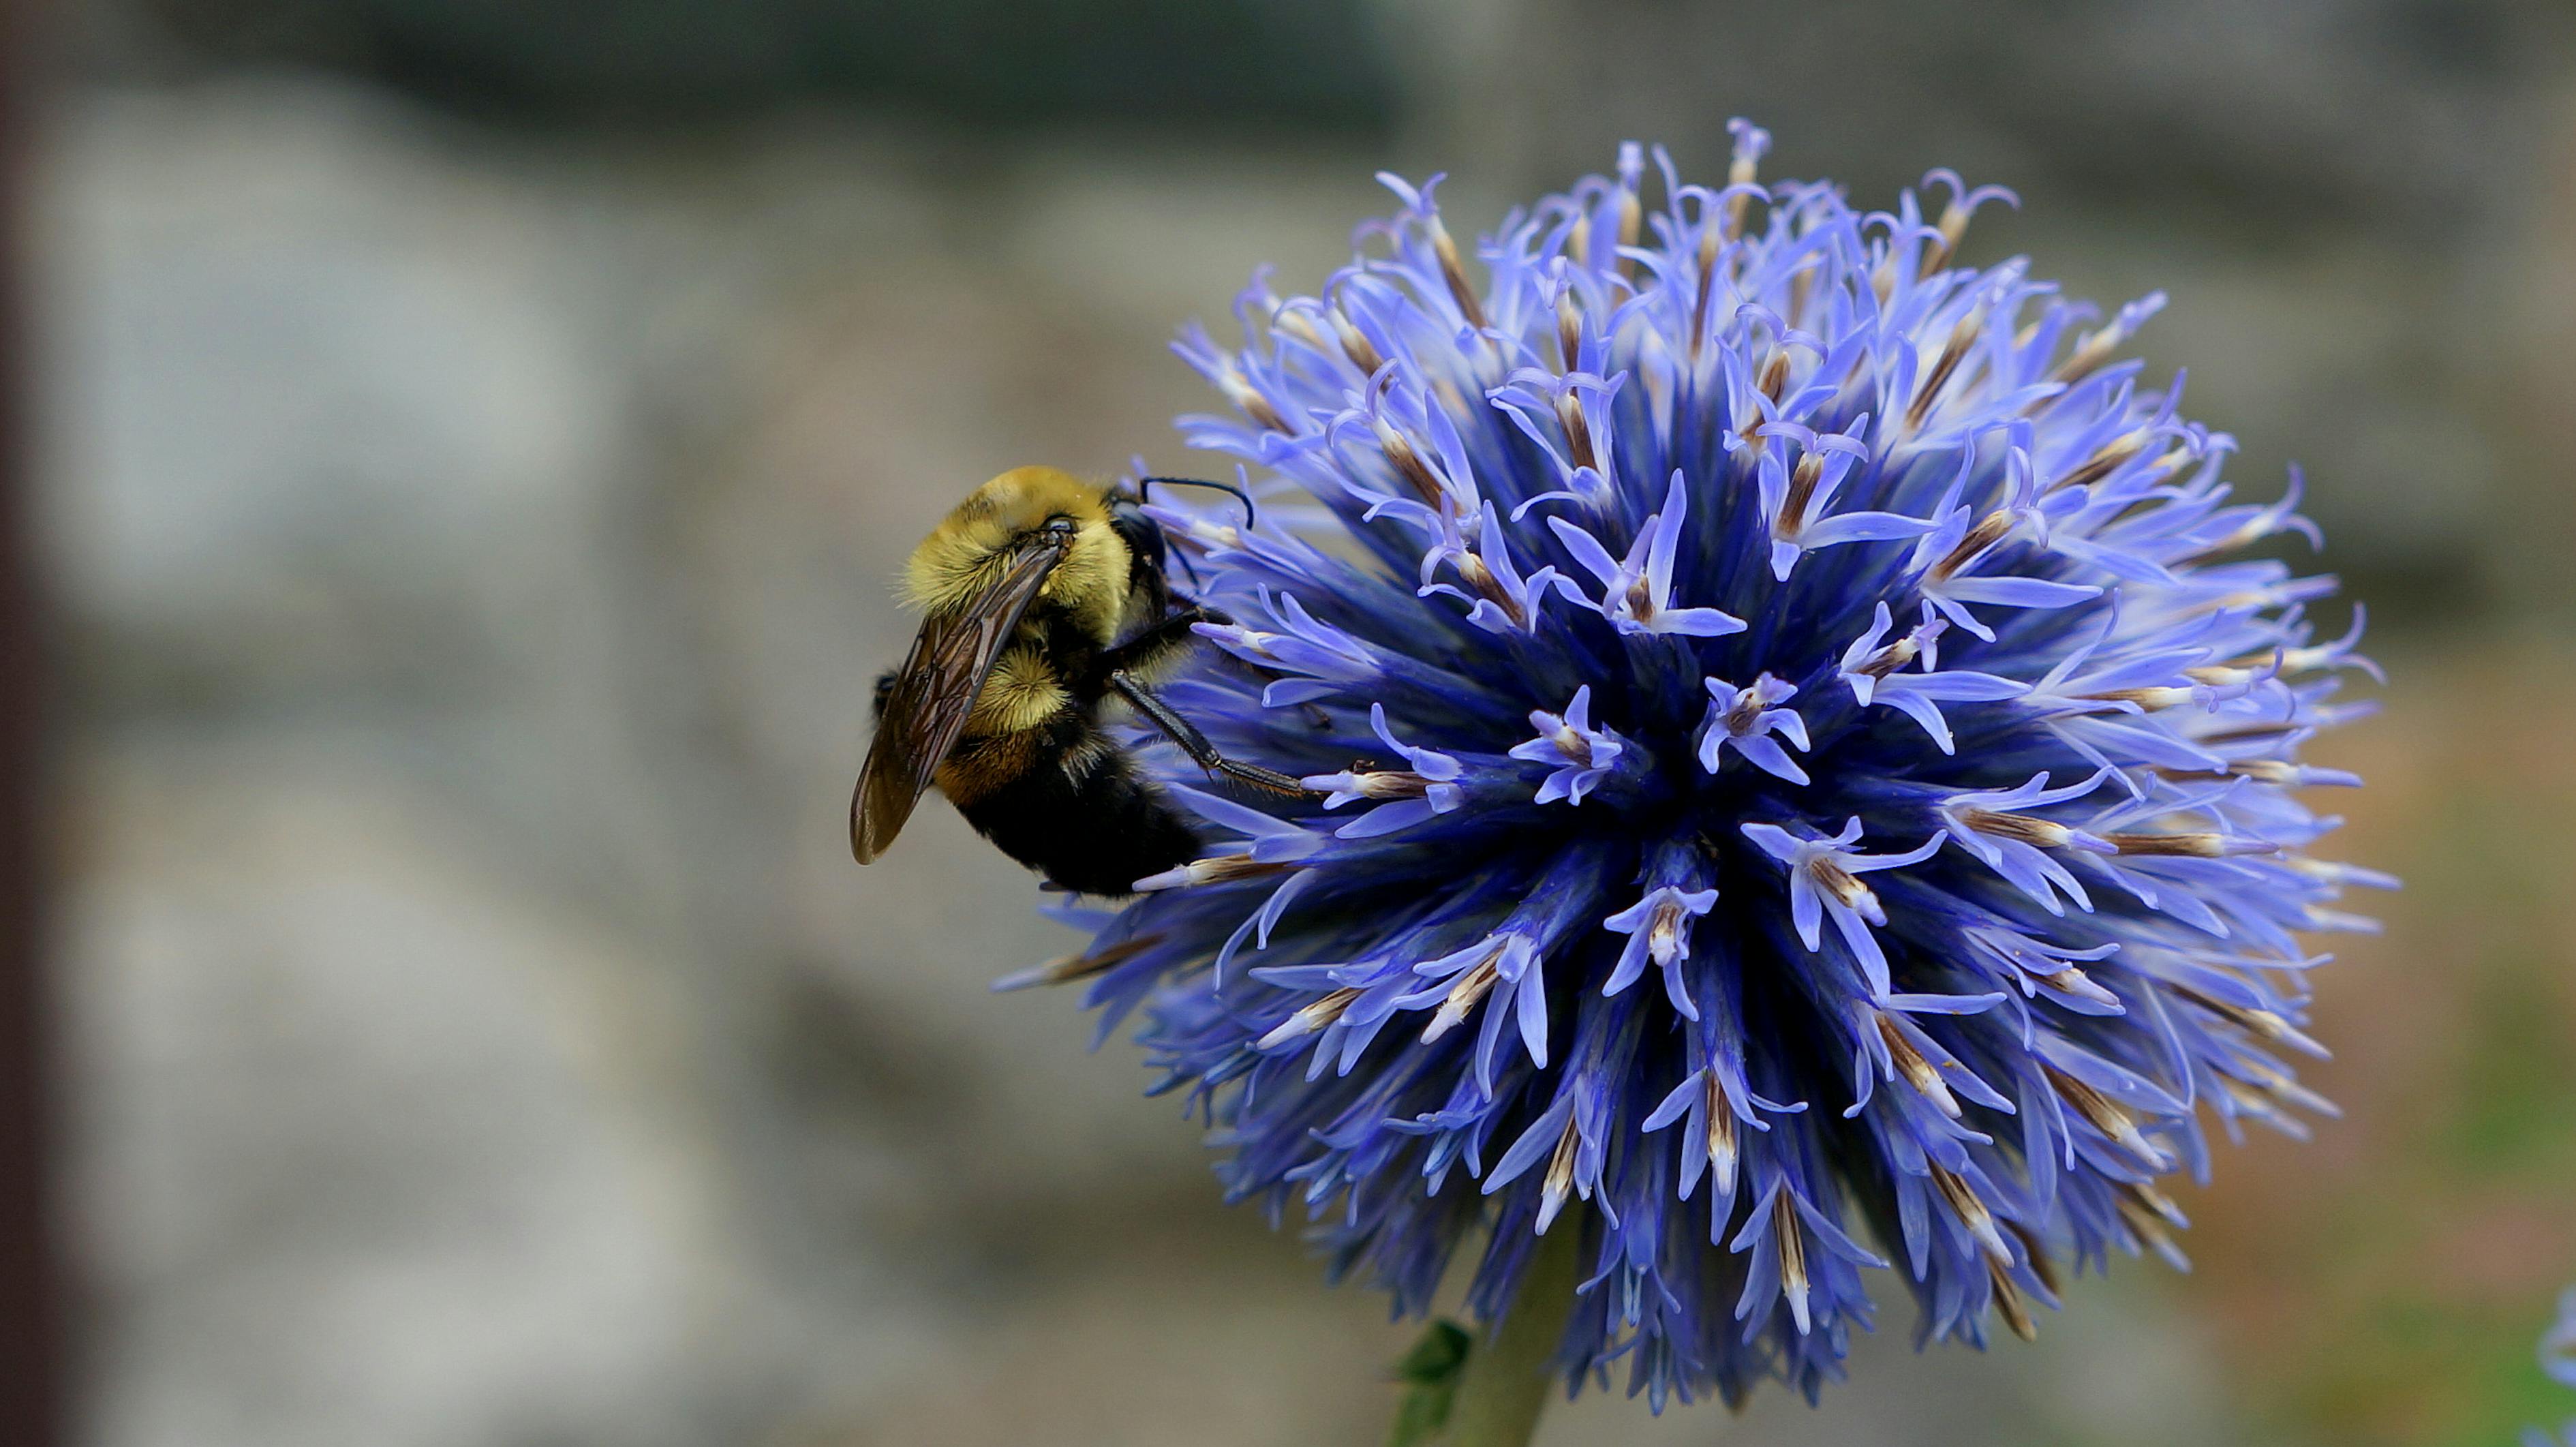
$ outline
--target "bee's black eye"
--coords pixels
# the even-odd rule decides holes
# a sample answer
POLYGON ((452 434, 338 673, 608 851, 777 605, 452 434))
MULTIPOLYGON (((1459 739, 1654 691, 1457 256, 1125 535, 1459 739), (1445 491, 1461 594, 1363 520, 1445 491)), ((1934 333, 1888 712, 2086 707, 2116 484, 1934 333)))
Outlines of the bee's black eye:
POLYGON ((1069 538, 1078 531, 1078 526, 1073 519, 1059 515, 1048 519, 1043 525, 1043 531, 1052 535, 1069 538))

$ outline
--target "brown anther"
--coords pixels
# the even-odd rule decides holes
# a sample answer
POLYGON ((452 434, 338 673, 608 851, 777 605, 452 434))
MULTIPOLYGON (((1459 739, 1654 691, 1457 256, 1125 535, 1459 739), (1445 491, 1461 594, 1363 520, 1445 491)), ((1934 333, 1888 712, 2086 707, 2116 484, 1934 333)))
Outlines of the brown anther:
POLYGON ((2167 984, 2168 991, 2181 999, 2221 1017, 2265 1041, 2286 1043, 2313 1054, 2323 1054, 2322 1047, 2282 1015, 2272 1010, 2242 1006, 2184 985, 2167 984))
POLYGON ((2123 1191, 2141 1206, 2177 1228, 2187 1226, 2187 1218, 2175 1202, 2155 1187, 2141 1183, 2123 1183, 2123 1191))
POLYGON ((1552 740, 1567 759, 1579 766, 1589 766, 1593 758, 1593 749, 1588 737, 1569 726, 1561 723, 1554 735, 1552 740))
POLYGON ((1802 456, 1797 466, 1793 469, 1784 495, 1779 518, 1774 528, 1774 536, 1784 540, 1794 537, 1804 525, 1805 514, 1821 476, 1823 456, 1820 452, 1810 451, 1802 456))
POLYGON ((1336 335, 1344 353, 1363 376, 1374 376, 1384 364, 1384 359, 1370 341, 1337 306, 1330 314, 1336 335))
POLYGON ((1412 487, 1423 502, 1442 512, 1452 511, 1452 504, 1445 488, 1405 435, 1380 418, 1375 424, 1382 451, 1390 463, 1412 487))
POLYGON ((1884 678, 1911 662, 1920 653, 1920 643, 1910 634, 1882 648, 1852 671, 1873 678, 1884 678))
POLYGON ((2169 1258, 2178 1257, 2180 1253, 2168 1226, 2181 1226, 2180 1214, 2171 1201, 2149 1187, 2124 1182, 2114 1202, 2122 1220, 2144 1245, 2169 1258))
POLYGON ((1556 308, 1557 336, 1561 358, 1561 370, 1569 372, 1576 370, 1580 353, 1582 313, 1575 299, 1573 288, 1569 285, 1559 295, 1556 308))
POLYGON ((1427 795, 1430 781, 1417 772, 1409 770, 1368 770, 1353 772, 1354 791, 1371 801, 1381 801, 1423 798, 1427 795))
POLYGON ((2025 1258, 2032 1272, 2049 1293, 2057 1296, 2061 1291, 2060 1279, 2038 1236, 2022 1223, 2006 1218, 2002 1224, 2022 1243, 2025 1258))
POLYGON ((1428 236, 1440 265, 1445 283, 1455 303, 1470 327, 1481 331, 1487 326, 1487 320, 1480 299, 1467 278, 1455 244, 1437 214, 1433 213, 1425 218, 1428 236))
POLYGON ((1189 876, 1186 882, 1192 884, 1222 883, 1283 873, 1296 867, 1290 863, 1277 861, 1256 861, 1248 852, 1228 855, 1205 857, 1190 862, 1185 868, 1189 876))
POLYGON ((1141 954, 1163 940, 1164 934, 1158 932, 1129 938, 1093 952, 1069 954, 1050 961, 1033 972, 1036 982, 1053 985, 1073 982, 1091 978, 1141 954))
POLYGON ((1931 1177, 1945 1203, 1969 1231, 1985 1248, 1988 1256, 2009 1262, 2009 1251, 2002 1240, 1991 1212, 1966 1179, 1936 1163, 1930 1165, 1931 1177))
POLYGON ((2250 743, 2280 738, 2307 726, 2299 722, 2286 720, 2220 730, 2197 736, 2200 742, 2210 744, 2250 743))
POLYGON ((1916 1049, 1885 1013, 1874 1013, 1874 1023, 1899 1074, 1946 1116, 1956 1120, 1961 1114, 1961 1108, 1934 1065, 1916 1049))
POLYGON ((1274 324, 1317 351, 1329 353, 1332 348, 1302 308, 1277 311, 1274 315, 1274 324))
POLYGON ((1519 602, 1511 596, 1481 557, 1475 552, 1462 550, 1456 556, 1456 563, 1461 574, 1479 596, 1491 602, 1506 615, 1515 627, 1527 627, 1527 616, 1519 602))
POLYGON ((2064 824, 2031 815, 1972 807, 1960 810, 1954 816, 1958 823, 1976 832, 2046 848, 2060 847, 2068 842, 2072 831, 2064 824))
POLYGON ((1232 367, 1228 366, 1220 377, 1220 388, 1239 409, 1261 426, 1284 435, 1294 435, 1294 430, 1270 402, 1232 367))
POLYGON ((1761 700, 1756 690, 1750 687, 1739 690, 1735 700, 1721 716, 1721 725, 1730 735, 1741 736, 1753 727, 1761 711, 1761 700))
POLYGON ((1720 238, 1716 227, 1703 228, 1698 251, 1698 280, 1690 333, 1691 356, 1695 361, 1701 348, 1715 291, 1715 265, 1720 249, 1720 238))
POLYGON ((2051 380, 2064 384, 2070 388, 2103 365, 2126 338, 2126 330, 2115 322, 2081 339, 2065 361, 2052 373, 2051 380))
MULTIPOLYGON (((1739 190, 1727 197, 1721 223, 1724 240, 1731 241, 1741 234, 1745 218, 1752 198, 1750 194, 1739 190)), ((1751 157, 1742 157, 1735 160, 1730 167, 1728 184, 1731 188, 1749 186, 1756 178, 1757 164, 1751 157)))
POLYGON ((2104 446, 2090 458, 2048 486, 2047 491, 2053 491, 2059 488, 2087 486, 2107 476, 2143 449, 2148 437, 2143 428, 2122 435, 2104 446))
POLYGON ((1774 346, 1769 352, 1758 379, 1758 390, 1772 402, 1777 403, 1785 390, 1789 364, 1787 348, 1774 346))
POLYGON ((2178 687, 2141 687, 2100 691, 2079 696, 2088 700, 2133 703, 2148 712, 2156 712, 2192 701, 2196 692, 2192 689, 2178 687))
POLYGON ((2053 1066, 2043 1065, 2044 1076, 2059 1096, 2091 1125, 2149 1167, 2162 1170, 2171 1163, 2166 1154, 2145 1138, 2133 1114, 2081 1080, 2053 1066))
POLYGON ((2079 967, 2070 964, 2059 971, 2035 974, 2034 978, 2043 986, 2065 994, 2087 998, 2099 989, 2079 967))
POLYGON ((1802 1299, 1809 1289, 1803 1234, 1798 1224, 1795 1206, 1785 1190, 1774 1207, 1772 1224, 1777 1238, 1782 1282, 1802 1299))
POLYGON ((1344 987, 1335 990, 1302 1007, 1259 1039, 1256 1048, 1266 1048, 1325 1029, 1339 1019, 1363 992, 1357 987, 1344 987))
POLYGON ((2014 520, 2008 512, 1999 509, 1986 515, 1977 522, 1945 556, 1932 567, 1928 576, 1935 582, 1946 580, 2004 537, 2012 528, 2014 520))
POLYGON ((2121 854, 2131 856, 2217 858, 2226 854, 2225 838, 2217 833, 2195 831, 2167 834, 2117 832, 2101 836, 2121 854))
POLYGON ((2036 1324, 2024 1304, 2017 1284, 2012 1280, 2007 1266, 1989 1256, 1987 1270, 1993 1290, 1992 1295, 1995 1307, 2011 1331, 2024 1342, 2035 1342, 2038 1334, 2036 1324))
POLYGON ((1925 421, 1937 395, 1952 377, 1985 324, 1986 308, 1981 302, 1955 325, 1931 371, 1920 385, 1906 414, 1905 425, 1909 432, 1919 430, 1925 421))
POLYGON ((1542 1233, 1547 1230, 1563 1206, 1573 1188, 1577 1153, 1580 1145, 1580 1135, 1575 1117, 1569 1112, 1565 1126, 1552 1154, 1542 1182, 1541 1198, 1536 1229, 1542 1233))
POLYGON ((1719 1071, 1713 1067, 1707 1071, 1708 1154, 1718 1189, 1723 1192, 1732 1188, 1737 1160, 1737 1124, 1732 1105, 1719 1071))
MULTIPOLYGON (((1642 204, 1638 193, 1632 188, 1623 185, 1620 192, 1617 237, 1619 248, 1634 248, 1642 227, 1642 204)), ((1637 263, 1632 256, 1617 255, 1616 270, 1623 279, 1634 281, 1637 263)))
POLYGON ((1426 1044, 1435 1041, 1462 1021, 1495 985, 1499 978, 1498 963, 1504 947, 1498 943, 1485 959, 1461 974, 1453 984, 1420 1038, 1426 1044))
POLYGON ((1957 249, 1970 222, 1971 212, 1955 198, 1946 205, 1937 225, 1937 236, 1927 244, 1926 253, 1918 266, 1917 276, 1928 276, 1942 269, 1957 249))
POLYGON ((1590 428, 1579 398, 1570 389, 1559 394, 1555 404, 1557 415, 1567 435, 1570 459, 1576 469, 1591 467, 1598 471, 1598 461, 1590 428))

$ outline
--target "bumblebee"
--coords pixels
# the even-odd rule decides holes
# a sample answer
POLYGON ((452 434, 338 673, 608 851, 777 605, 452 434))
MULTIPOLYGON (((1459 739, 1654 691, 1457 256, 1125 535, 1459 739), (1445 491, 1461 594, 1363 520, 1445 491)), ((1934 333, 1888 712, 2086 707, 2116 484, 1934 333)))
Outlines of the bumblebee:
POLYGON ((1103 712, 1113 695, 1167 736, 1204 769, 1266 792, 1312 797, 1293 777, 1221 756, 1200 731, 1153 694, 1150 685, 1187 658, 1196 622, 1227 620, 1215 610, 1176 598, 1166 578, 1163 533, 1142 511, 1142 489, 1155 481, 1234 489, 1183 479, 1143 479, 1136 494, 1089 484, 1054 468, 1022 466, 983 483, 924 539, 907 562, 902 591, 925 615, 906 659, 876 683, 876 731, 851 800, 851 844, 859 863, 871 863, 892 843, 924 791, 935 784, 974 828, 1008 854, 1069 891, 1107 895, 1132 894, 1134 881, 1195 858, 1200 841, 1188 821, 1103 728, 1103 712))

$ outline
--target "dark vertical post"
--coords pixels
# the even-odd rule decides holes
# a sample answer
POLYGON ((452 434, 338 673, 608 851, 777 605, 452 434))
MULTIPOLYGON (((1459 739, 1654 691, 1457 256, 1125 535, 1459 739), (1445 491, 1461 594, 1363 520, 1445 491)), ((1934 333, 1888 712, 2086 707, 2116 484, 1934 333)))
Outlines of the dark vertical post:
POLYGON ((65 1416, 60 1287, 52 1173, 51 1021, 45 975, 44 918, 47 687, 28 500, 25 320, 26 161, 33 106, 34 0, 0 0, 0 1444, 59 1447, 65 1416))

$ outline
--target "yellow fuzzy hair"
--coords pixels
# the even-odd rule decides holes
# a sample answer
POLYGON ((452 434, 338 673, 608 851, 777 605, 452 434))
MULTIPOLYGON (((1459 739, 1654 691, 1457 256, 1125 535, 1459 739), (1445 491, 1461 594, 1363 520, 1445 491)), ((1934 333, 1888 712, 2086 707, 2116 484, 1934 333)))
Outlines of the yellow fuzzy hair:
POLYGON ((1040 589, 1039 599, 1055 603, 1104 646, 1114 642, 1125 620, 1131 575, 1129 550, 1111 528, 1106 489, 1054 468, 1031 466, 1006 471, 985 483, 948 515, 915 550, 905 568, 902 591, 908 603, 935 614, 964 608, 998 580, 998 571, 1012 541, 1058 515, 1072 519, 1079 527, 1075 540, 1040 589))

